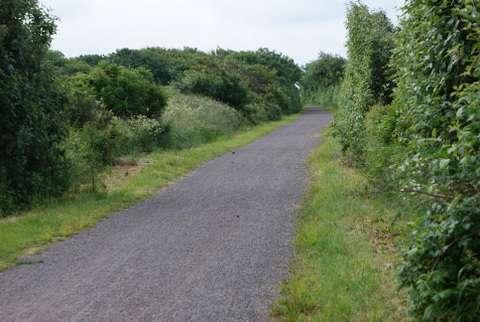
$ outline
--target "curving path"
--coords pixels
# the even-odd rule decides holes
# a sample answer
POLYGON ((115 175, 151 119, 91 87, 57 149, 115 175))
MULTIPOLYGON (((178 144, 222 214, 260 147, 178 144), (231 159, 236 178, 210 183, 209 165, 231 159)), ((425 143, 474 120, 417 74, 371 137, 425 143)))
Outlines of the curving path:
POLYGON ((0 274, 0 321, 33 321, 38 322, 71 321, 264 321, 269 319, 269 308, 278 291, 278 283, 286 276, 292 251, 294 211, 305 191, 307 175, 305 163, 308 153, 320 142, 320 132, 329 122, 329 114, 310 108, 296 121, 237 151, 208 162, 188 176, 152 198, 101 222, 95 227, 65 241, 55 244, 36 258, 36 264, 15 267, 0 274))

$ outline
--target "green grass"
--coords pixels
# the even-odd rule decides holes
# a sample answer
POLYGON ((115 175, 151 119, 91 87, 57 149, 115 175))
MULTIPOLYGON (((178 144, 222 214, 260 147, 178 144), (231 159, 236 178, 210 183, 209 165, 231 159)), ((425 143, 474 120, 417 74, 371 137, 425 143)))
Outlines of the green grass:
POLYGON ((218 139, 210 143, 193 148, 181 150, 167 150, 157 151, 147 156, 152 162, 144 167, 141 171, 122 181, 112 190, 103 194, 80 193, 46 203, 27 212, 11 217, 0 219, 0 270, 15 264, 21 256, 28 255, 36 252, 49 243, 54 241, 63 239, 84 229, 92 226, 100 220, 113 212, 123 209, 151 196, 170 183, 180 178, 207 161, 229 151, 243 146, 296 119, 299 115, 292 115, 279 121, 267 123, 235 134, 218 139))
POLYGON ((354 170, 343 166, 339 159, 339 147, 331 137, 327 135, 324 144, 320 145, 310 157, 311 186, 298 219, 295 245, 296 255, 291 267, 291 276, 282 287, 282 296, 274 308, 274 316, 283 321, 406 321, 404 297, 398 290, 395 280, 395 263, 397 259, 391 223, 396 214, 387 200, 380 197, 374 197, 366 192, 368 186, 365 178, 354 170))

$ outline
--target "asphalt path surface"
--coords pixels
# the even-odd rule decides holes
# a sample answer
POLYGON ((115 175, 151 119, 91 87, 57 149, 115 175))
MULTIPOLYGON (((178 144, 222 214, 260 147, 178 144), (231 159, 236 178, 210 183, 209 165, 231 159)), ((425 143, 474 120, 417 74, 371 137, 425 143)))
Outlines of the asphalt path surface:
POLYGON ((228 153, 205 164, 186 177, 149 199, 127 210, 114 214, 94 227, 64 241, 54 244, 41 254, 32 258, 32 263, 15 267, 0 274, 0 321, 10 322, 19 321, 51 322, 58 321, 269 321, 270 306, 278 295, 279 283, 288 275, 288 264, 293 252, 292 245, 295 212, 307 187, 306 158, 321 139, 321 131, 328 123, 330 114, 310 108, 296 121, 235 152, 228 153))

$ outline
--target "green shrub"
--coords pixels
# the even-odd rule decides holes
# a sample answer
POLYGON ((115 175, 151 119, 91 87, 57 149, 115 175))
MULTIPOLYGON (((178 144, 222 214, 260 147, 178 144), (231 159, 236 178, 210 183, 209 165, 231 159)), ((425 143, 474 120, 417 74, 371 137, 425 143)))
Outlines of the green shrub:
POLYGON ((51 65, 45 63, 45 56, 56 28, 54 20, 39 5, 36 0, 4 0, 0 7, 0 104, 1 108, 0 127, 0 216, 11 212, 21 206, 26 206, 36 198, 47 197, 60 194, 68 187, 69 179, 64 153, 60 146, 65 134, 63 123, 64 96, 56 79, 51 65))
POLYGON ((91 183, 91 188, 94 192, 97 188, 98 181, 97 177, 107 166, 112 165, 115 158, 125 141, 125 136, 117 127, 112 113, 105 110, 96 111, 94 119, 87 122, 80 128, 71 128, 67 139, 64 144, 68 159, 71 165, 71 172, 74 184, 91 183))
POLYGON ((87 73, 79 74, 73 77, 71 81, 71 86, 93 94, 100 101, 117 116, 125 118, 138 115, 144 115, 150 117, 159 116, 163 110, 166 104, 166 96, 161 88, 154 83, 152 73, 143 68, 130 69, 120 66, 104 63, 100 64, 87 73))
POLYGON ((282 114, 288 114, 298 112, 302 109, 299 92, 297 86, 302 76, 302 72, 292 59, 286 56, 264 48, 256 51, 243 51, 239 52, 227 51, 221 54, 227 62, 232 65, 234 69, 239 71, 251 91, 253 98, 249 103, 259 106, 264 106, 269 112, 269 119, 276 119, 280 118, 282 114), (272 113, 278 111, 278 114, 273 115, 272 113), (275 108, 270 108, 271 105, 275 105, 275 108))
POLYGON ((167 137, 167 146, 178 148, 183 148, 195 146, 212 140, 220 136, 231 134, 248 123, 239 112, 229 106, 205 97, 190 95, 177 94, 170 99, 167 107, 162 119, 165 127, 168 128, 167 137))
POLYGON ((235 52, 231 51, 223 55, 227 57, 233 58, 248 65, 261 65, 271 70, 275 71, 278 80, 289 85, 293 85, 299 82, 302 76, 302 71, 294 61, 294 60, 289 57, 266 48, 262 48, 256 51, 245 51, 235 52))
POLYGON ((64 56, 64 54, 58 51, 49 50, 44 58, 44 62, 48 65, 55 70, 56 74, 60 76, 72 76, 79 73, 85 73, 90 72, 91 66, 85 62, 79 59, 73 58, 69 59, 64 56))
POLYGON ((303 104, 309 104, 318 105, 322 107, 332 108, 336 110, 338 107, 338 98, 340 94, 340 84, 326 87, 318 87, 315 91, 309 92, 303 92, 301 97, 303 104))

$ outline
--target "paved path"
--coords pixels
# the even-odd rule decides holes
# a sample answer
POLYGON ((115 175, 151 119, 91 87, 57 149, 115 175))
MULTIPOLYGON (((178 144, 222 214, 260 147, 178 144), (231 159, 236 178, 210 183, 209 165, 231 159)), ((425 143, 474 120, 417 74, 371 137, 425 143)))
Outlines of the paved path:
POLYGON ((278 284, 287 274, 288 262, 292 252, 293 221, 296 205, 300 202, 306 186, 306 157, 319 141, 322 128, 328 123, 329 114, 315 110, 309 110, 296 121, 245 147, 211 161, 149 200, 100 222, 96 227, 52 246, 40 256, 42 263, 16 267, 0 274, 0 321, 33 321, 37 322, 70 321, 263 321, 268 320, 270 306, 278 292, 278 284))

